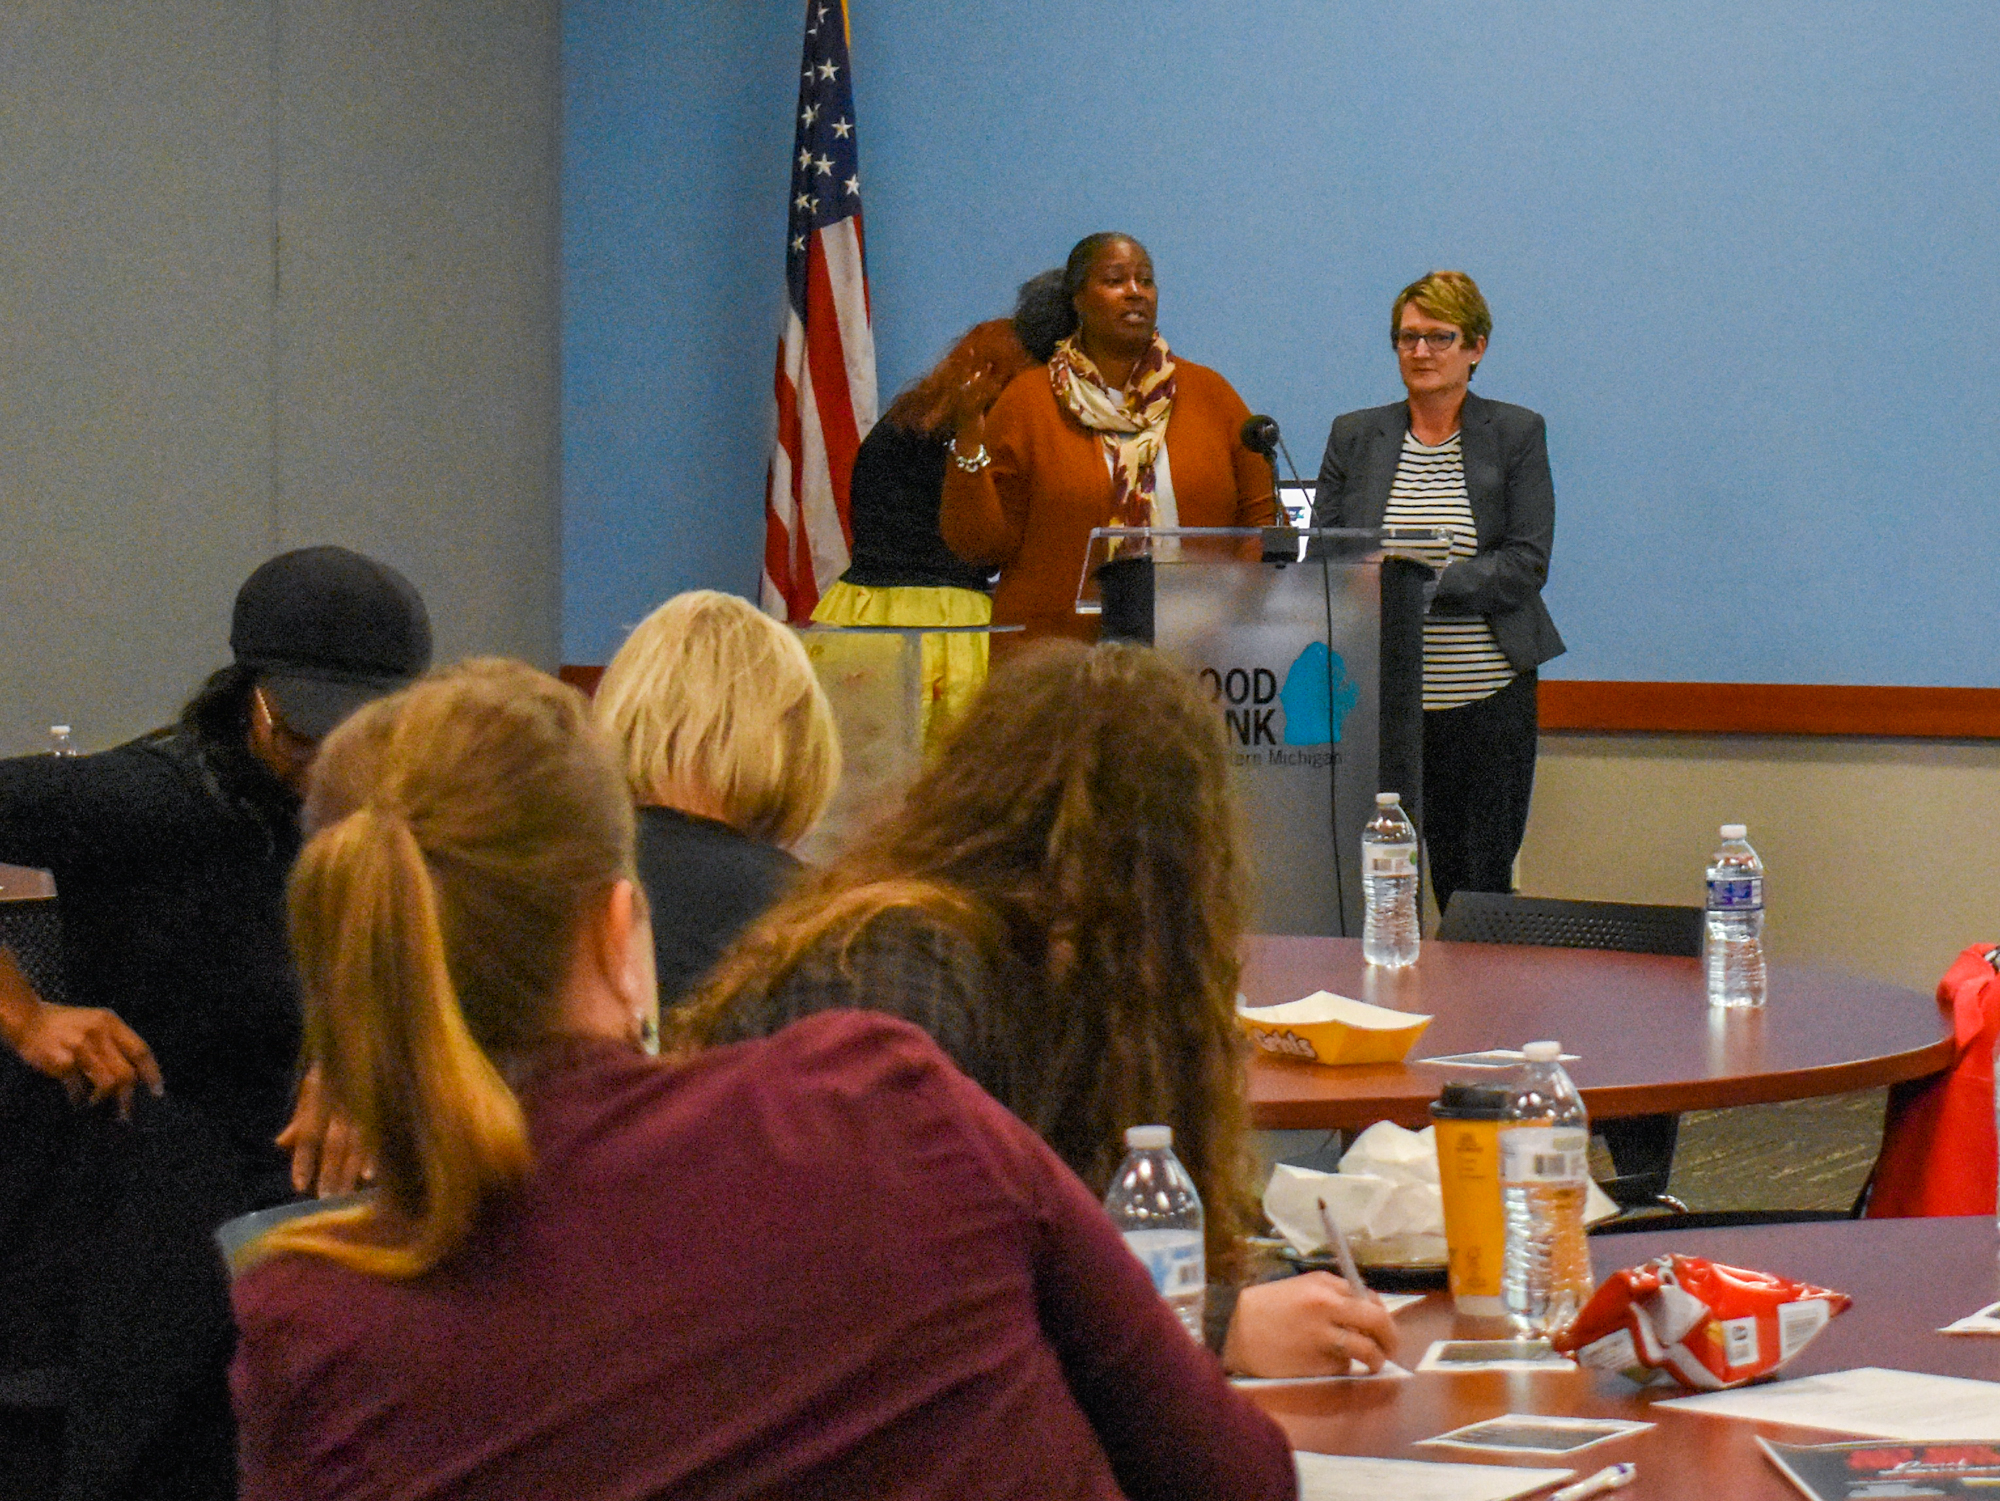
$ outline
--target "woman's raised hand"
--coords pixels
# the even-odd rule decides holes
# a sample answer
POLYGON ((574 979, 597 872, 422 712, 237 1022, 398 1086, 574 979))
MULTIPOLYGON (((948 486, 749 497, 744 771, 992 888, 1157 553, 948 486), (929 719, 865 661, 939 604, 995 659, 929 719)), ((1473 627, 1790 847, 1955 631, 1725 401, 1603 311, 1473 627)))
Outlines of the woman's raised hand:
POLYGON ((983 416, 998 398, 1006 382, 998 368, 989 363, 975 370, 953 388, 950 413, 953 431, 960 434, 983 429, 983 416))

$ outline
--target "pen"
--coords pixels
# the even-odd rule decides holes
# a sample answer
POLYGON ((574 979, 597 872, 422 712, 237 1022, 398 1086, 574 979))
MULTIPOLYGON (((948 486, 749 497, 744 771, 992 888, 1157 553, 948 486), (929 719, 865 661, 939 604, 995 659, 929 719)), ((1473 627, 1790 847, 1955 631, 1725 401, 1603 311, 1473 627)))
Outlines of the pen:
POLYGON ((1622 1488, 1632 1482, 1637 1476, 1637 1465, 1628 1462, 1611 1465, 1588 1477, 1553 1493, 1549 1501, 1578 1501, 1622 1488))
POLYGON ((1338 1223, 1331 1214, 1322 1196, 1317 1201, 1322 1222, 1341 1269, 1341 1274, 1355 1293, 1378 1303, 1380 1299, 1363 1280, 1357 1267, 1350 1247, 1338 1223))

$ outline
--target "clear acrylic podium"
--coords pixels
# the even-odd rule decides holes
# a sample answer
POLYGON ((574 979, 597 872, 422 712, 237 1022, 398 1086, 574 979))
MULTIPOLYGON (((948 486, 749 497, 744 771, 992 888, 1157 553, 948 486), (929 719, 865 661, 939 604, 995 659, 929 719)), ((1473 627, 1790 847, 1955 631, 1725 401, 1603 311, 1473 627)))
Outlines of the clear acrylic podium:
POLYGON ((842 778, 826 815, 793 852, 808 864, 821 865, 844 849, 858 833, 898 802, 921 769, 926 751, 926 731, 935 710, 925 691, 924 642, 933 637, 1017 633, 1019 626, 926 626, 918 627, 813 625, 798 628, 806 652, 833 708, 843 754, 842 778))
POLYGON ((1450 538, 1432 529, 1349 530, 1272 528, 1102 529, 1093 531, 1075 608, 1099 616, 1102 638, 1142 640, 1178 658, 1198 674, 1223 721, 1255 879, 1254 932, 1358 937, 1361 930, 1360 838, 1379 790, 1395 790, 1421 828, 1421 634, 1426 582, 1435 576, 1416 556, 1443 561, 1450 538))

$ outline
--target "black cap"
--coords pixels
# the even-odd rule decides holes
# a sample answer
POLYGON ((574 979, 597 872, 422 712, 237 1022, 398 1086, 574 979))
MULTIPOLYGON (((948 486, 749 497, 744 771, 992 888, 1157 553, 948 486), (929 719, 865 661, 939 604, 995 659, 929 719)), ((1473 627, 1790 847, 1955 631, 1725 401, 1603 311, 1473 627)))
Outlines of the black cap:
POLYGON ((402 574, 385 564, 338 546, 323 545, 288 552, 263 563, 241 587, 235 601, 230 642, 237 664, 256 670, 288 728, 311 739, 323 737, 362 704, 405 686, 429 667, 432 647, 428 617, 421 596, 402 574))

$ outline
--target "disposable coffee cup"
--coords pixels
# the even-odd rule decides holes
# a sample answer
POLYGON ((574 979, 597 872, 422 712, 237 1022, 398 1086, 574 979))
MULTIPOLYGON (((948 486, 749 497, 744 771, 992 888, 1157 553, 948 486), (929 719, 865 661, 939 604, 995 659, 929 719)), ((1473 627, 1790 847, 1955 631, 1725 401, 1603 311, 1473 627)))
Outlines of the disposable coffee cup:
POLYGON ((1507 1102, 1506 1090, 1490 1086, 1448 1083, 1430 1107, 1435 1133, 1449 1265, 1449 1284, 1459 1313, 1473 1317, 1505 1317, 1501 1280, 1505 1243, 1505 1228, 1499 1171, 1499 1143, 1507 1102))

